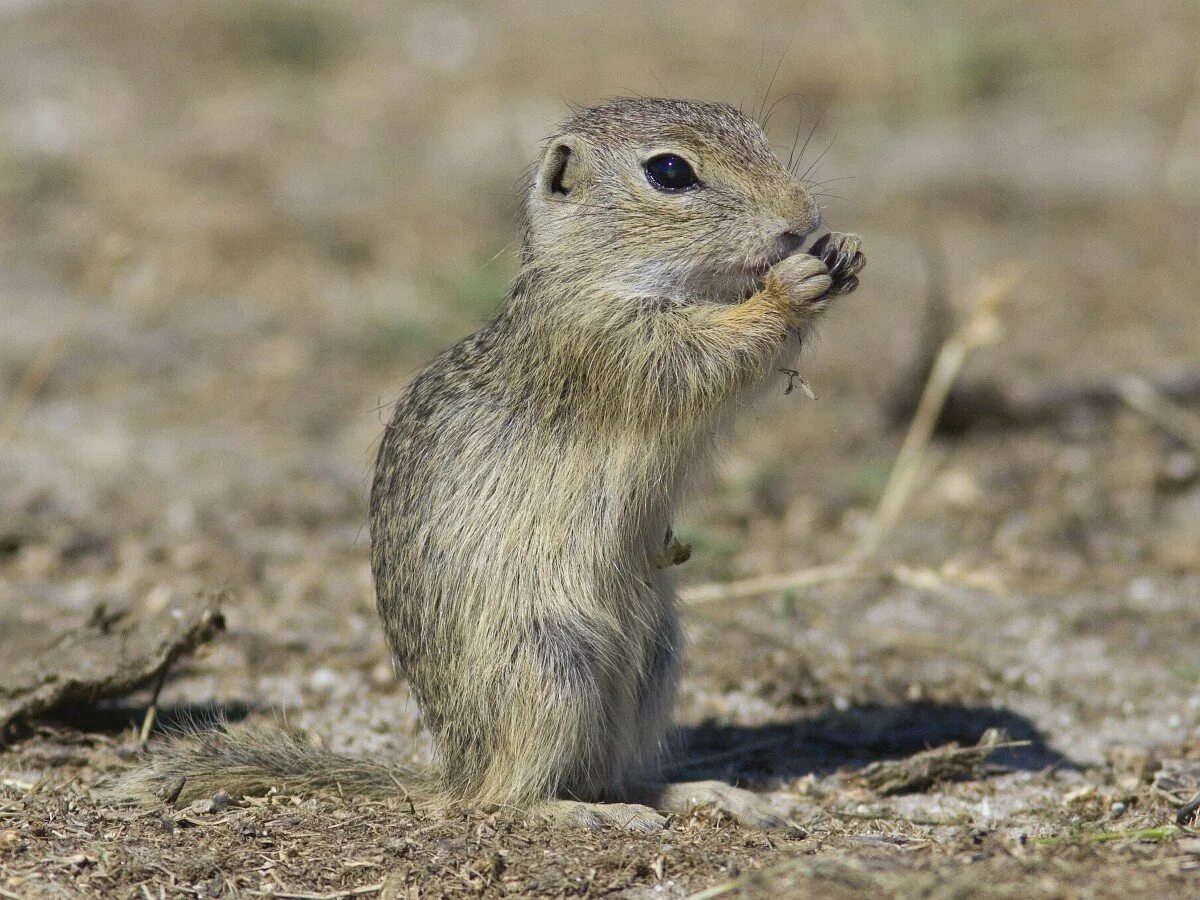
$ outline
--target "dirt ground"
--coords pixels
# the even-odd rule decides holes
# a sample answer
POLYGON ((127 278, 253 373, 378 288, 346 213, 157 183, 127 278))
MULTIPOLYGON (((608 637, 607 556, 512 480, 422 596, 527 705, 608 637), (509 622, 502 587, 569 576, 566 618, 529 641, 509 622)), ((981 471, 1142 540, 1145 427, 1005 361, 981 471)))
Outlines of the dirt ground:
POLYGON ((393 677, 374 610, 365 531, 365 488, 383 415, 424 359, 474 328, 496 304, 513 270, 514 199, 526 165, 567 105, 633 91, 722 99, 772 113, 769 131, 785 155, 798 132, 833 228, 861 232, 871 265, 801 362, 819 401, 780 388, 737 424, 676 529, 696 550, 680 571, 681 586, 779 573, 838 560, 863 537, 901 443, 932 349, 981 278, 1014 261, 1029 269, 1002 313, 1003 338, 970 358, 898 526, 862 577, 684 609, 691 641, 680 705, 680 775, 724 778, 763 792, 793 824, 782 833, 751 833, 702 810, 653 835, 556 831, 508 813, 418 816, 401 804, 346 803, 331 797, 222 798, 140 811, 113 806, 93 789, 104 775, 133 759, 150 692, 67 708, 11 729, 0 752, 0 897, 702 896, 1125 897, 1200 891, 1200 827, 1182 807, 1200 791, 1200 444, 1187 430, 1200 414, 1200 7, 1191 2, 753 2, 742 4, 298 3, 281 0, 3 0, 0 12, 0 657, 6 671, 115 610, 151 617, 204 590, 224 590, 225 632, 169 669, 158 729, 225 717, 280 717, 336 748, 423 761, 431 752, 407 688, 393 677), (952 771, 908 780, 926 748, 973 745, 993 728, 1017 744, 952 771), (1149 377, 1174 394, 1182 425, 1142 415, 1115 397, 1114 378, 1149 377))

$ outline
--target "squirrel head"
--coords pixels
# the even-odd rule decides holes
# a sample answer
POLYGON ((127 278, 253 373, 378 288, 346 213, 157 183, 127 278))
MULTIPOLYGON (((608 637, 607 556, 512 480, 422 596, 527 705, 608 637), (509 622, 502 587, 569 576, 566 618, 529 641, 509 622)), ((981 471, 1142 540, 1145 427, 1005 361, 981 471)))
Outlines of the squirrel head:
POLYGON ((739 301, 758 287, 769 266, 800 249, 806 235, 820 224, 820 211, 812 196, 774 154, 760 125, 728 104, 651 98, 621 98, 576 112, 548 142, 537 166, 525 203, 524 265, 570 275, 572 282, 616 295, 668 297, 678 300, 739 301))

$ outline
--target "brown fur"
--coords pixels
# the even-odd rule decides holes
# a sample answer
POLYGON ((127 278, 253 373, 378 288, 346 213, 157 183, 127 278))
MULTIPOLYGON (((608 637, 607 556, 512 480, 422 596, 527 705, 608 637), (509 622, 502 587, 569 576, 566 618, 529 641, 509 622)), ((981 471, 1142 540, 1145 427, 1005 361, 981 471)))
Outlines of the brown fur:
MULTIPOLYGON (((577 804, 632 800, 669 809, 712 800, 759 824, 770 819, 724 786, 654 787, 653 776, 665 748, 682 646, 669 566, 683 551, 670 537, 671 517, 692 469, 722 425, 787 360, 838 287, 822 259, 794 251, 820 221, 814 199, 774 156, 758 124, 724 104, 624 98, 578 112, 550 139, 528 190, 520 271, 505 306, 482 329, 434 359, 398 402, 380 448, 370 503, 373 567, 380 613, 397 666, 410 680, 440 756, 438 770, 424 775, 365 763, 365 777, 344 757, 310 755, 283 733, 239 728, 168 744, 136 786, 143 795, 185 777, 188 796, 221 788, 236 793, 270 784, 404 793, 427 804, 536 806, 577 821, 618 811, 624 825, 653 828, 658 816, 642 806, 581 807, 577 804), (693 190, 671 193, 656 189, 643 173, 644 160, 663 151, 686 157, 703 183, 693 190)), ((835 235, 832 244, 849 249, 840 292, 852 289, 862 259, 856 237, 835 235)))

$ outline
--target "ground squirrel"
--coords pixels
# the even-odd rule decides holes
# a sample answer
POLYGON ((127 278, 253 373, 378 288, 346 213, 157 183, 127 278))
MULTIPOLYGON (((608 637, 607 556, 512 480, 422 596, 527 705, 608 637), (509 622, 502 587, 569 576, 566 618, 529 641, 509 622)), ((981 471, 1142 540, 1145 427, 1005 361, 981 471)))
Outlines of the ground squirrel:
POLYGON ((664 813, 711 802, 744 823, 769 826, 775 819, 751 794, 714 781, 663 786, 653 780, 664 750, 682 650, 669 566, 688 555, 671 533, 671 516, 692 468, 732 413, 784 366, 833 296, 853 290, 864 261, 856 235, 831 234, 799 252, 822 218, 812 195, 776 157, 758 123, 726 104, 633 97, 576 111, 547 143, 525 195, 520 269, 504 305, 488 323, 431 362, 398 401, 380 446, 370 500, 371 556, 380 613, 397 667, 410 681, 439 755, 436 770, 425 772, 328 753, 272 726, 235 726, 171 741, 125 784, 136 793, 198 798, 220 789, 241 795, 275 786, 335 788, 342 793, 404 794, 425 807, 506 805, 585 825, 613 822, 636 830, 661 827, 664 813))

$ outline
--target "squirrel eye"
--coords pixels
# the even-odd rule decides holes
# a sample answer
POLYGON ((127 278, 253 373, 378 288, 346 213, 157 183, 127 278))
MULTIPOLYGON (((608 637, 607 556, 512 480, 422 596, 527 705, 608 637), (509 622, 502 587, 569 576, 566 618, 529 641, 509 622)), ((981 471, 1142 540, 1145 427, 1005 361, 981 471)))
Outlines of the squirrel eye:
POLYGON ((699 184, 699 180, 689 163, 677 154, 665 153, 653 157, 645 162, 644 167, 648 179, 652 185, 661 190, 670 192, 686 190, 699 184))

